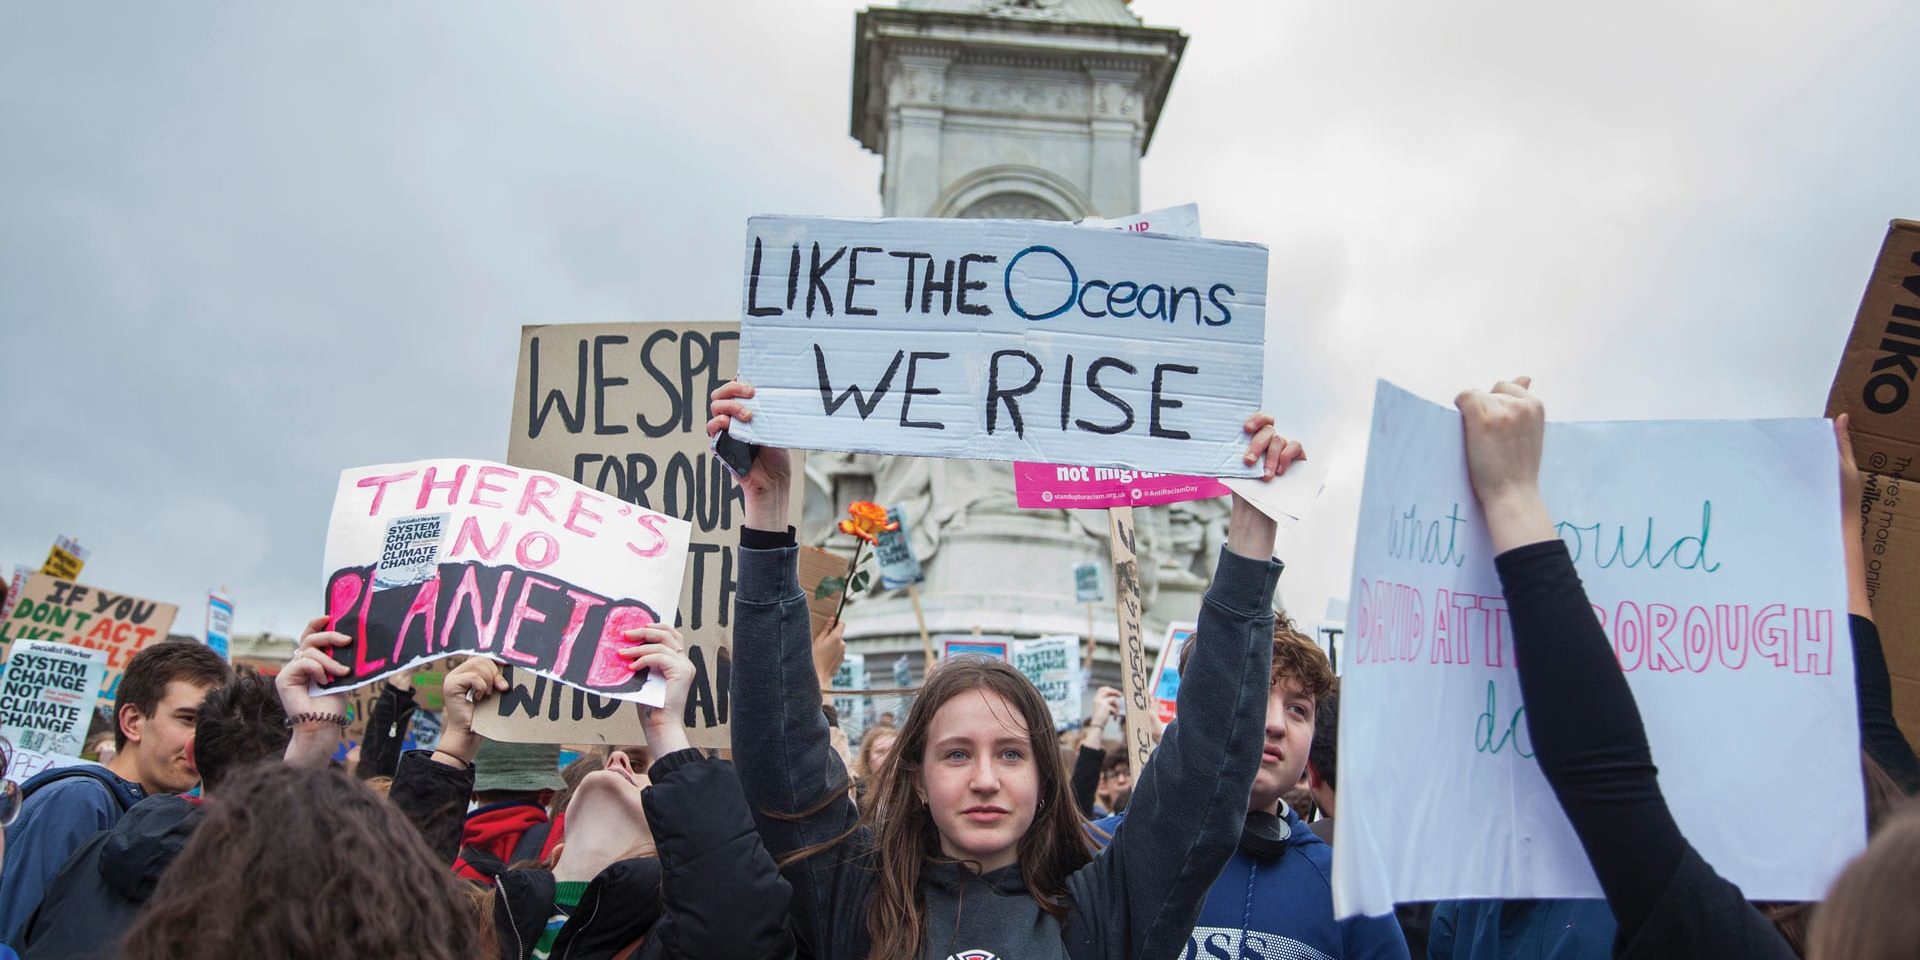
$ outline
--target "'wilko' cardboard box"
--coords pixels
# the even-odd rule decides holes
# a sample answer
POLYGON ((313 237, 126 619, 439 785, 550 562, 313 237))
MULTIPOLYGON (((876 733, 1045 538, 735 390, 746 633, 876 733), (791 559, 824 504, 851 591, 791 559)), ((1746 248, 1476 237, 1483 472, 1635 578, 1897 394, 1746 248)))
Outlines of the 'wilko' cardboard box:
POLYGON ((1911 489, 1920 476, 1920 396, 1915 396, 1920 373, 1920 221, 1893 220, 1858 311, 1827 402, 1826 416, 1849 413, 1855 457, 1865 476, 1865 493, 1860 508, 1861 532, 1866 548, 1869 591, 1892 677, 1894 710, 1903 730, 1920 750, 1920 588, 1920 490, 1911 489))

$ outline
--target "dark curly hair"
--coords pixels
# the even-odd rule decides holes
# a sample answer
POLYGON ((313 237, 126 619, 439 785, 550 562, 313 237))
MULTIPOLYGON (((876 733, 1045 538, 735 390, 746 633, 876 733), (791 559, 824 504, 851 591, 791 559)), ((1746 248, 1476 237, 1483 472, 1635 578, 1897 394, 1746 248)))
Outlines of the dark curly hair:
POLYGON ((274 957, 286 960, 333 960, 340 957, 407 957, 428 960, 465 960, 485 954, 489 939, 474 900, 400 812, 341 770, 259 764, 234 770, 207 804, 205 819, 157 885, 144 912, 120 944, 126 960, 189 960, 240 957, 274 957))
POLYGON ((193 750, 195 765, 201 776, 203 792, 215 789, 232 770, 254 762, 280 756, 286 749, 291 733, 286 724, 286 714, 272 682, 256 671, 242 669, 232 680, 209 692, 197 715, 193 750))

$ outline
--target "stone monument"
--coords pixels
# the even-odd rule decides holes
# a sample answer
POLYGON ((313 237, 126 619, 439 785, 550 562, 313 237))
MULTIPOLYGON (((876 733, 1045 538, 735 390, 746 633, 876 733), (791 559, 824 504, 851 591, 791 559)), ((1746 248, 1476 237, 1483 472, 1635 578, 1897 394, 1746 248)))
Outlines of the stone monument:
MULTIPOLYGON (((1144 26, 1122 0, 907 0, 897 7, 872 7, 857 15, 850 132, 864 147, 884 157, 880 187, 884 216, 1070 220, 1127 215, 1139 211, 1139 161, 1149 145, 1187 39, 1176 29, 1144 26)), ((1087 635, 1088 611, 1074 600, 1072 566, 1090 560, 1108 568, 1107 519, 1101 511, 1017 510, 1010 468, 1006 463, 815 453, 807 456, 808 505, 801 532, 803 542, 827 543, 832 524, 855 499, 901 506, 927 578, 920 591, 927 626, 934 634, 1087 635)), ((1226 507, 1219 500, 1136 510, 1147 612, 1143 632, 1155 646, 1169 621, 1192 620, 1225 527, 1226 507)), ((917 620, 903 591, 857 597, 848 618, 850 651, 866 654, 875 685, 888 685, 886 664, 908 656, 917 676, 921 665, 917 620)), ((1101 648, 1094 667, 1095 682, 1117 683, 1116 620, 1111 598, 1095 609, 1092 624, 1101 648)))

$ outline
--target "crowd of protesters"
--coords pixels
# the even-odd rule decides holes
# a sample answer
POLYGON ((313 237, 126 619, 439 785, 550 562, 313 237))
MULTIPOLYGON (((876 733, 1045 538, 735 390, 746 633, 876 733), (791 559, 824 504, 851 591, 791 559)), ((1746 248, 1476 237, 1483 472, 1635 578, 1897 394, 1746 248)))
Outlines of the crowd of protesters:
MULTIPOLYGON (((1539 490, 1545 411, 1525 378, 1459 394, 1469 472, 1494 547, 1535 757, 1597 875, 1605 900, 1464 901, 1402 905, 1394 915, 1336 919, 1330 879, 1338 809, 1338 681, 1325 653, 1276 611, 1275 523, 1237 495, 1194 638, 1179 653, 1178 719, 1138 771, 1105 733, 1124 710, 1119 690, 1097 689, 1081 729, 1059 732, 1038 689, 1004 662, 961 656, 931 669, 903 716, 868 726, 851 749, 823 692, 845 649, 840 623, 815 637, 797 575, 788 454, 762 447, 740 482, 744 513, 733 615, 732 750, 694 750, 682 721, 695 670, 679 632, 658 626, 628 632, 624 658, 665 679, 666 705, 642 711, 644 743, 588 751, 563 767, 558 746, 493 743, 473 732, 475 709, 508 688, 496 662, 470 657, 445 676, 443 729, 433 749, 401 749, 418 702, 402 674, 382 682, 350 769, 339 761, 349 698, 320 686, 348 669, 328 652, 350 641, 316 619, 276 679, 233 668, 201 644, 150 644, 127 663, 98 763, 59 767, 4 787, 0 959, 7 957, 817 958, 824 960, 1725 957, 1873 960, 1920 957, 1920 815, 1906 798, 1920 786, 1920 764, 1895 721, 1858 538, 1845 538, 1870 841, 1818 904, 1753 904, 1693 847, 1668 810, 1635 703, 1539 490)), ((1247 459, 1271 477, 1305 454, 1260 414, 1246 420, 1247 459)), ((712 394, 710 433, 751 417, 752 386, 733 381, 712 394)), ((1793 757, 1780 757, 1781 829, 1793 829, 1793 757)), ((1849 451, 1842 493, 1859 497, 1849 451)))

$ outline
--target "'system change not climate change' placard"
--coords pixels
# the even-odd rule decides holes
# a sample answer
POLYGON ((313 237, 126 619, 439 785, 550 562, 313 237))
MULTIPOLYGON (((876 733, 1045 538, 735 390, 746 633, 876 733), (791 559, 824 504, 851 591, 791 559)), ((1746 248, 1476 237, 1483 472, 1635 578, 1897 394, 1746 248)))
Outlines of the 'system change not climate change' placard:
POLYGON ((327 538, 325 607, 329 627, 354 639, 332 653, 352 671, 331 685, 336 689, 360 686, 424 661, 455 654, 482 655, 613 698, 660 704, 663 684, 645 685, 618 654, 627 630, 674 621, 691 531, 687 522, 616 499, 550 473, 474 460, 443 459, 357 468, 341 473, 327 538))
POLYGON ((740 373, 757 387, 753 419, 732 428, 740 439, 794 448, 1129 467, 1212 476, 1248 476, 1258 471, 1243 463, 1245 417, 1260 406, 1266 305, 1267 250, 1255 244, 1099 230, 1026 221, 898 220, 755 217, 749 221, 745 246, 740 373))

